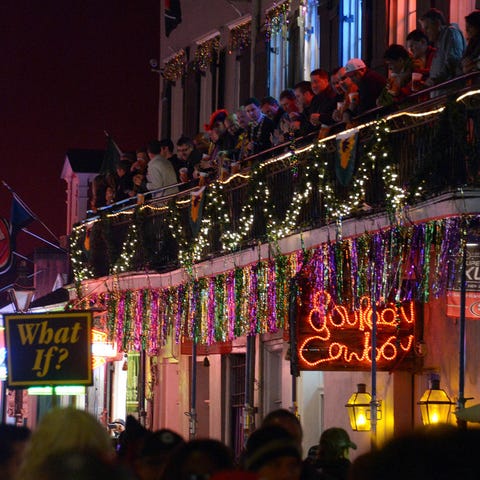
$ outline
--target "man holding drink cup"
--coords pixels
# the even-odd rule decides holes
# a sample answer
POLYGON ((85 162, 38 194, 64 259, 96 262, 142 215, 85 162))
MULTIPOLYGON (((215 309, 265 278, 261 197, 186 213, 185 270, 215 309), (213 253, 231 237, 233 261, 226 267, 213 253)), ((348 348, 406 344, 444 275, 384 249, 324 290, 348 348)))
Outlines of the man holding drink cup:
POLYGON ((386 84, 386 79, 381 75, 373 70, 369 69, 361 59, 357 58, 351 58, 345 66, 345 76, 350 79, 358 88, 358 92, 351 92, 349 95, 350 106, 344 113, 344 120, 347 115, 346 122, 351 121, 352 117, 356 116, 376 107, 376 101, 386 84))

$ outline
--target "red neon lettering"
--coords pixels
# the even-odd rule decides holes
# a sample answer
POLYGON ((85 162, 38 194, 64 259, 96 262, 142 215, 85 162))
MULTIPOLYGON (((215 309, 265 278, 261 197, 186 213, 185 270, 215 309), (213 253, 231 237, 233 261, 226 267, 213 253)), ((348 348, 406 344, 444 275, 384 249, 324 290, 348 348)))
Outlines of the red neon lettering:
MULTIPOLYGON (((360 308, 352 312, 348 312, 347 308, 341 305, 335 305, 328 293, 317 292, 314 297, 313 306, 307 317, 307 324, 315 333, 306 337, 301 344, 298 353, 299 359, 310 367, 341 361, 348 363, 371 364, 371 346, 372 312, 370 299, 366 297, 360 298, 360 308), (353 349, 351 345, 340 341, 336 338, 344 332, 352 332, 356 339, 354 343, 362 346, 360 351, 353 349)), ((407 354, 412 348, 414 339, 413 330, 415 319, 415 309, 412 301, 405 305, 397 306, 392 303, 382 307, 377 307, 377 334, 384 334, 382 344, 377 346, 375 354, 377 362, 392 362, 396 360, 400 351, 407 354), (406 331, 402 336, 398 331, 402 325, 406 331), (388 332, 395 333, 388 336, 385 341, 385 336, 388 332)))

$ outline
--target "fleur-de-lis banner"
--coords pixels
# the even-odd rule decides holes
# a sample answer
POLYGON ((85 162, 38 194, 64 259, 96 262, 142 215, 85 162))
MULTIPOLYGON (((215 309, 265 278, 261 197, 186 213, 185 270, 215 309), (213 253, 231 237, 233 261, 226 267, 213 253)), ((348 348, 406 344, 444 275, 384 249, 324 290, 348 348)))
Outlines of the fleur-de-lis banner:
POLYGON ((352 178, 355 165, 355 159, 357 150, 358 138, 358 130, 354 129, 341 134, 337 135, 336 142, 337 146, 335 168, 336 175, 338 180, 343 186, 347 186, 350 182, 352 178))

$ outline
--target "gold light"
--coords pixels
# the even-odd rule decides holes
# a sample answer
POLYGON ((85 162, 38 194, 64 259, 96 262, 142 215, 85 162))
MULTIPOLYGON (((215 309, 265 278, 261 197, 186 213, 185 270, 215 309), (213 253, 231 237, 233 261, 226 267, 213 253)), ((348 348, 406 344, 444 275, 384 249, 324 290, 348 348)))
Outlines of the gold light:
POLYGON ((432 377, 430 380, 430 388, 425 391, 418 403, 420 406, 423 425, 429 425, 443 423, 447 423, 452 404, 453 404, 445 391, 440 388, 440 381, 438 377, 432 377))
POLYGON ((357 385, 358 391, 351 396, 345 406, 349 414, 349 417, 352 430, 357 431, 370 431, 371 427, 371 419, 370 415, 371 409, 371 402, 372 398, 370 394, 366 392, 366 385, 362 383, 357 385))

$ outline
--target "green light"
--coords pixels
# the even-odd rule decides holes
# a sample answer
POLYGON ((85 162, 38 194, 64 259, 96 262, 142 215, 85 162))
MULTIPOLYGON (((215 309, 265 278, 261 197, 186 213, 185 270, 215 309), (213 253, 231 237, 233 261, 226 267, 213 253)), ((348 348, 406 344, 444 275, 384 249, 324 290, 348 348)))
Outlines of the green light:
MULTIPOLYGON (((85 386, 66 385, 68 386, 57 386, 53 387, 55 390, 55 395, 68 395, 72 396, 77 395, 85 395, 85 386)), ((36 396, 45 395, 52 395, 52 386, 36 386, 34 387, 30 387, 27 389, 29 395, 38 395, 36 396)))

